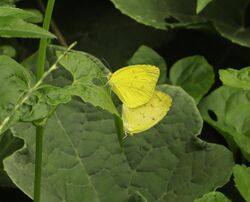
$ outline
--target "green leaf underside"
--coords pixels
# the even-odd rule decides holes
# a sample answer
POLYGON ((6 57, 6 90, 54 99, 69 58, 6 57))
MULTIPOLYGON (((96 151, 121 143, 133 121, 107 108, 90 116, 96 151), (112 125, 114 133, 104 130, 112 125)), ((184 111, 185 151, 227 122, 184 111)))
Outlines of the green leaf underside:
POLYGON ((25 93, 27 90, 31 85, 32 81, 28 71, 23 67, 12 59, 6 56, 0 56, 0 83, 1 81, 0 94, 1 94, 0 99, 1 106, 0 107, 0 123, 2 124, 6 118, 7 117, 11 116, 11 119, 9 124, 7 125, 11 125, 11 122, 15 123, 19 118, 21 114, 25 113, 29 110, 28 109, 27 107, 23 107, 21 111, 16 111, 14 114, 14 111, 13 111, 19 100, 25 93))
MULTIPOLYGON (((168 115, 158 124, 153 128, 143 133, 124 140, 124 154, 122 151, 117 137, 112 114, 78 101, 73 101, 69 104, 60 106, 55 114, 48 122, 45 132, 45 137, 43 159, 43 173, 42 202, 77 201, 128 201, 136 195, 142 200, 151 202, 160 201, 176 202, 181 201, 190 202, 208 192, 226 183, 230 177, 233 164, 232 154, 223 146, 204 142, 195 137, 201 132, 202 120, 193 100, 180 88, 165 85, 159 89, 173 97, 173 105, 168 115)), ((26 147, 4 160, 5 169, 15 184, 31 197, 32 197, 34 169, 34 147, 35 129, 32 125, 23 123, 12 129, 16 135, 25 140, 26 147)))
POLYGON ((9 16, 5 17, 0 17, 0 37, 10 37, 37 38, 55 38, 55 36, 42 28, 34 24, 29 23, 21 19, 9 16))
POLYGON ((250 194, 249 190, 250 184, 250 167, 246 167, 245 165, 235 165, 233 169, 234 181, 236 185, 237 188, 245 200, 248 202, 250 201, 250 194))
POLYGON ((111 0, 118 9, 123 13, 129 16, 138 22, 160 29, 166 29, 170 27, 205 28, 213 28, 222 36, 240 45, 250 47, 250 36, 249 38, 250 28, 244 26, 244 15, 248 4, 248 0, 219 0, 213 1, 198 15, 196 14, 197 6, 197 0, 149 0, 139 1, 129 0, 125 1, 121 0, 111 0), (212 23, 212 27, 208 25, 211 21, 212 23))
POLYGON ((148 64, 156 66, 160 69, 160 76, 158 82, 158 84, 164 84, 166 80, 167 66, 165 61, 163 57, 162 57, 155 51, 149 47, 142 45, 137 50, 129 60, 128 63, 129 65, 142 64, 148 64))
POLYGON ((185 58, 184 58, 178 61, 171 67, 170 72, 170 80, 172 84, 180 86, 194 98, 197 104, 198 104, 201 99, 208 91, 211 87, 214 82, 214 76, 213 67, 208 63, 204 57, 200 56, 193 56, 185 58))
POLYGON ((201 101, 199 108, 204 120, 206 121, 221 133, 227 141, 229 145, 236 143, 241 150, 244 156, 250 161, 250 140, 249 136, 250 132, 250 124, 249 126, 250 118, 250 91, 241 89, 223 86, 214 91, 208 96, 201 101), (214 113, 215 118, 211 116, 211 113, 214 113))
MULTIPOLYGON (((115 106, 112 100, 108 84, 108 79, 107 79, 109 71, 98 59, 88 54, 81 52, 73 51, 68 53, 66 57, 61 60, 60 63, 64 68, 70 72, 73 78, 72 84, 67 89, 70 94, 73 95, 79 96, 84 102, 88 102, 95 106, 98 106, 114 114, 119 115, 115 106)), ((61 54, 61 51, 55 49, 57 57, 61 54)))
POLYGON ((197 0, 197 2, 196 13, 199 14, 202 10, 206 8, 207 5, 213 1, 214 0, 197 0))
POLYGON ((223 69, 219 70, 219 73, 220 79, 223 83, 224 85, 233 87, 245 89, 250 90, 250 67, 246 67, 239 70, 228 68, 230 69, 223 69))
POLYGON ((204 195, 200 198, 195 200, 194 202, 230 202, 230 200, 221 193, 219 192, 211 192, 209 193, 204 195))

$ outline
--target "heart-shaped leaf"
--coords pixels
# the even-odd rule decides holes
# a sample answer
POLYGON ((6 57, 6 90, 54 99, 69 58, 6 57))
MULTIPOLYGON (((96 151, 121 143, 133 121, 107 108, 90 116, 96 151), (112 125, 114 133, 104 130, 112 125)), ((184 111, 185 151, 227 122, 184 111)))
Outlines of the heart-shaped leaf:
MULTIPOLYGON (((226 183, 230 177, 233 164, 232 154, 224 147, 219 145, 206 143, 196 137, 201 132, 202 120, 192 98, 180 88, 165 85, 160 87, 161 91, 169 94, 173 99, 173 105, 168 115, 154 127, 147 131, 124 140, 124 152, 120 147, 112 115, 106 111, 78 101, 73 101, 69 104, 60 106, 55 114, 48 122, 45 132, 45 136, 43 159, 43 169, 42 202, 77 201, 128 201, 135 197, 148 202, 159 201, 175 202, 180 201, 190 202, 208 192, 226 183)), ((16 135, 25 140, 25 147, 4 160, 5 169, 15 184, 31 197, 33 193, 35 128, 30 124, 23 123, 12 129, 16 135)))
POLYGON ((222 86, 214 91, 208 96, 202 100, 199 107, 204 120, 210 124, 222 134, 227 141, 230 147, 234 148, 235 144, 239 147, 246 158, 250 161, 250 140, 249 136, 250 132, 250 127, 249 123, 250 119, 250 91, 246 90, 242 90, 237 88, 222 86))

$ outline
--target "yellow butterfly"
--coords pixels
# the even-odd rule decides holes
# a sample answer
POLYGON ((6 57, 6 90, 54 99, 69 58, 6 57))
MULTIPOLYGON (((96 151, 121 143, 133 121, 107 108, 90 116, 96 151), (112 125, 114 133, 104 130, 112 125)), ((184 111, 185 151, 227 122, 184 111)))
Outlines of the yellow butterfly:
POLYGON ((139 133, 148 129, 152 127, 158 123, 168 112, 172 104, 172 98, 168 95, 167 94, 160 91, 155 91, 150 101, 144 105, 141 106, 136 108, 129 108, 125 106, 127 105, 123 105, 122 113, 122 117, 124 125, 125 131, 132 135, 135 133, 139 133))
POLYGON ((151 65, 132 65, 120 69, 115 72, 109 76, 109 80, 108 82, 114 92, 119 98, 126 107, 133 108, 143 105, 149 101, 152 98, 156 85, 158 79, 160 74, 159 68, 151 65))

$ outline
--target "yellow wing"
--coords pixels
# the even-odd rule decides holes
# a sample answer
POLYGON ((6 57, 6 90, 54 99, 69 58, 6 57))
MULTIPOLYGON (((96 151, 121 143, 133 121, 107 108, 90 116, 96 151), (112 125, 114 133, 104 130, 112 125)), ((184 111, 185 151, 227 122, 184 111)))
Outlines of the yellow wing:
POLYGON ((160 73, 159 68, 151 65, 131 65, 133 66, 128 66, 120 69, 112 74, 109 79, 109 83, 111 88, 125 105, 130 108, 134 108, 142 105, 146 103, 150 100, 153 95, 158 78, 160 73))
POLYGON ((172 104, 172 98, 168 95, 160 91, 155 91, 155 92, 152 98, 149 102, 144 105, 137 108, 129 108, 124 105, 123 104, 122 114, 122 118, 124 123, 124 127, 127 132, 133 135, 133 133, 139 133, 148 129, 152 127, 158 123, 165 116, 169 110, 172 104))

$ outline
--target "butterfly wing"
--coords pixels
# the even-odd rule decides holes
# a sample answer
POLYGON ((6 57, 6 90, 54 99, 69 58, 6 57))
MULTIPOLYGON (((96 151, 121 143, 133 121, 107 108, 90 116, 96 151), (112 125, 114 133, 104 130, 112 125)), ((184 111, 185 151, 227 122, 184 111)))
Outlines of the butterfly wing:
POLYGON ((172 104, 172 98, 168 95, 160 91, 155 91, 155 92, 151 100, 147 103, 146 104, 136 108, 129 108, 124 105, 123 106, 122 113, 122 117, 126 131, 132 134, 135 133, 139 133, 148 129, 152 127, 158 123, 168 112, 172 104))
POLYGON ((123 103, 130 108, 134 108, 142 105, 148 102, 151 98, 155 89, 156 84, 159 77, 160 72, 158 68, 154 66, 150 65, 131 65, 133 66, 128 66, 120 69, 111 75, 109 80, 109 84, 110 84, 112 89, 123 103))

